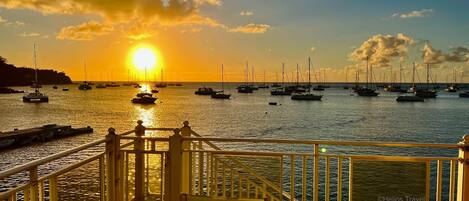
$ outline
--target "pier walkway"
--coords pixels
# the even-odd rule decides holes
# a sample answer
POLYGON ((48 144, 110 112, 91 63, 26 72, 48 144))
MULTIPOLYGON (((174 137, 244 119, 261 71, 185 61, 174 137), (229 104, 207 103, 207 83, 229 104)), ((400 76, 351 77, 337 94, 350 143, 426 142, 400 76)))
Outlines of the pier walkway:
POLYGON ((187 201, 230 200, 244 201, 269 200, 274 201, 295 200, 300 201, 341 200, 402 200, 469 201, 469 135, 465 135, 461 143, 449 144, 377 142, 265 139, 213 138, 203 137, 191 129, 188 122, 184 122, 182 128, 145 128, 140 120, 134 130, 118 133, 110 127, 105 138, 6 170, 0 172, 0 180, 17 179, 23 173, 27 172, 30 178, 24 183, 0 193, 0 200, 54 201, 61 200, 60 187, 68 184, 58 184, 58 177, 90 163, 98 163, 99 181, 98 195, 101 201, 140 201, 149 200, 172 201, 187 201), (80 161, 40 176, 37 169, 43 165, 92 148, 101 148, 102 152, 80 161), (387 175, 389 183, 374 183, 387 175), (445 153, 449 151, 455 155, 448 157, 445 153), (157 134, 151 136, 147 133, 157 134))

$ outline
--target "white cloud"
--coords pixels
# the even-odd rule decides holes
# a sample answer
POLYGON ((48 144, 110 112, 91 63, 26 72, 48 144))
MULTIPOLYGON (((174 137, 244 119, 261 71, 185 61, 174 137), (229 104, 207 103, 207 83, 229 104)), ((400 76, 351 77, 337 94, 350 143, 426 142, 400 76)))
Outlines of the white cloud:
POLYGON ((94 21, 89 21, 91 22, 86 22, 82 24, 74 26, 70 26, 62 28, 56 37, 57 39, 64 40, 92 40, 95 36, 99 36, 108 34, 113 30, 112 26, 107 24, 101 23, 94 21))
POLYGON ((240 15, 243 16, 252 16, 254 13, 251 11, 244 11, 244 10, 240 12, 240 15))
POLYGON ((35 32, 29 32, 31 33, 23 32, 23 33, 19 35, 22 37, 36 37, 40 36, 40 34, 35 32))
POLYGON ((243 26, 239 26, 235 28, 232 28, 227 31, 231 32, 246 33, 259 34, 266 33, 271 27, 270 25, 264 24, 257 24, 251 23, 243 26))
POLYGON ((314 52, 316 49, 316 47, 311 47, 310 50, 312 52, 314 52))
POLYGON ((433 9, 423 9, 419 10, 415 10, 407 13, 395 13, 391 16, 395 18, 397 17, 403 19, 411 18, 426 17, 430 15, 430 14, 435 12, 434 11, 433 9))

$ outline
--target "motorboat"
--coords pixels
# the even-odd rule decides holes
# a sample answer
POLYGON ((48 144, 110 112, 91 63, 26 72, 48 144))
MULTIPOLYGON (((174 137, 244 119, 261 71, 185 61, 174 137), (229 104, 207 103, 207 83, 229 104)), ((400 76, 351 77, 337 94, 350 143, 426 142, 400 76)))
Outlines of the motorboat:
POLYGON ((216 93, 212 88, 208 87, 200 87, 202 88, 198 88, 197 91, 194 92, 194 94, 199 95, 211 95, 216 93))
POLYGON ((81 90, 91 90, 92 88, 90 84, 85 81, 85 82, 79 85, 78 89, 81 90))
POLYGON ((108 86, 102 84, 98 84, 97 83, 96 88, 102 88, 100 89, 105 88, 108 86))
POLYGON ((396 100, 398 102, 424 102, 424 98, 417 96, 413 95, 409 96, 411 95, 407 96, 398 96, 396 100))
POLYGON ((462 98, 469 98, 469 91, 465 91, 467 92, 461 93, 460 92, 459 97, 462 98))
POLYGON ((379 94, 376 90, 369 88, 362 88, 360 89, 359 89, 355 92, 359 95, 357 96, 370 97, 375 97, 379 95, 379 94))
POLYGON ((155 104, 155 101, 158 99, 155 97, 150 96, 152 95, 144 94, 141 93, 137 94, 137 97, 132 99, 131 101, 132 103, 141 104, 155 104), (140 96, 138 95, 140 94, 140 96))
POLYGON ((40 91, 36 89, 35 92, 27 94, 28 95, 23 96, 23 102, 38 102, 36 103, 43 102, 48 102, 49 100, 48 96, 45 95, 45 94, 38 92, 40 91))

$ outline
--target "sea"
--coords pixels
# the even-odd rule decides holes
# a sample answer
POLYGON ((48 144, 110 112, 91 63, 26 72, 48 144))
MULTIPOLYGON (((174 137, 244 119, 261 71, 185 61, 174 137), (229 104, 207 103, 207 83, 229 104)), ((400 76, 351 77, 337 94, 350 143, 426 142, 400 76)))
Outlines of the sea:
MULTIPOLYGON (((131 100, 141 89, 130 86, 111 87, 86 91, 78 90, 78 84, 58 85, 58 89, 53 89, 51 85, 45 85, 39 90, 49 96, 49 103, 23 103, 21 94, 0 94, 0 132, 41 126, 47 124, 70 125, 77 127, 91 126, 95 131, 91 134, 87 134, 0 151, 0 172, 21 164, 103 138, 112 126, 118 134, 133 129, 137 124, 137 120, 142 120, 145 127, 182 127, 184 121, 188 121, 193 130, 205 137, 248 138, 267 138, 301 140, 362 141, 409 142, 426 143, 459 143, 465 134, 469 134, 469 99, 459 98, 457 93, 439 92, 437 98, 415 103, 398 103, 395 99, 400 94, 381 91, 379 97, 360 97, 355 95, 348 89, 344 89, 339 85, 332 85, 323 92, 313 92, 324 96, 322 101, 294 101, 288 96, 270 96, 270 89, 260 89, 251 94, 237 94, 236 87, 240 83, 225 83, 225 93, 233 94, 229 100, 216 100, 206 96, 199 96, 194 94, 197 88, 205 86, 220 89, 221 83, 182 83, 182 86, 170 86, 158 89, 160 93, 154 94, 158 99, 154 105, 131 104, 131 100), (61 91, 67 87, 70 91, 61 91), (268 105, 275 101, 277 105, 268 105)), ((96 177, 89 177, 97 172, 95 164, 62 177, 59 183, 65 195, 62 200, 97 200, 99 193, 93 192, 99 187, 88 187, 97 185, 96 177), (71 183, 77 186, 76 190, 71 190, 65 186, 71 183)), ((304 151, 312 148, 281 145, 260 146, 255 144, 220 144, 230 149, 284 151, 304 151)), ((99 150, 91 150, 77 155, 73 155, 57 162, 41 166, 40 171, 41 175, 99 152, 99 150)), ((424 149, 404 151, 395 148, 391 152, 400 155, 457 156, 457 150, 438 150, 424 149)), ((390 152, 382 149, 346 147, 347 148, 325 147, 324 152, 351 153, 362 153, 384 155, 390 152)), ((0 191, 22 183, 27 174, 20 174, 13 178, 0 180, 0 191)), ((11 87, 18 90, 33 91, 30 87, 11 87)))

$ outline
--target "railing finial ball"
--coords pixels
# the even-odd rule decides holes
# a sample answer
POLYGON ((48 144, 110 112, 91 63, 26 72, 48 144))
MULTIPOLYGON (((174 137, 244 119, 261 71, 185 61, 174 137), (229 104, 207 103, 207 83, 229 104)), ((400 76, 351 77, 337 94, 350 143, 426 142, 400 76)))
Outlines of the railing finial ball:
POLYGON ((143 121, 142 120, 138 120, 137 123, 138 125, 142 125, 143 123, 143 121))
POLYGON ((110 127, 109 129, 108 127, 108 133, 115 133, 115 128, 110 127))
POLYGON ((465 143, 469 143, 469 134, 467 134, 463 136, 463 141, 461 142, 465 143))
POLYGON ((189 125, 189 121, 184 121, 183 123, 184 127, 188 127, 189 125))

